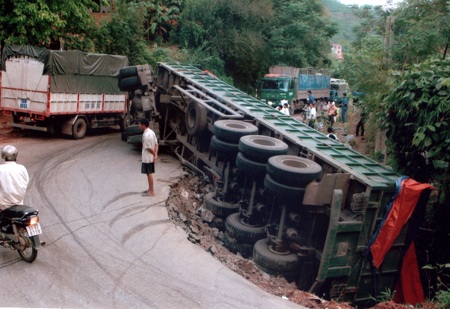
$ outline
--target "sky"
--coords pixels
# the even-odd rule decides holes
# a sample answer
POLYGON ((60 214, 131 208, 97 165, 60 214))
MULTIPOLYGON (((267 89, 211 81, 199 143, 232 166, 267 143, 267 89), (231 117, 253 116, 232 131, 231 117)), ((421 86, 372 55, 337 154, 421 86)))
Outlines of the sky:
MULTIPOLYGON (((340 2, 347 5, 354 4, 358 4, 359 6, 368 4, 369 5, 382 5, 386 4, 387 1, 385 0, 337 0, 340 2)), ((394 3, 401 2, 400 0, 393 0, 392 2, 394 3)))

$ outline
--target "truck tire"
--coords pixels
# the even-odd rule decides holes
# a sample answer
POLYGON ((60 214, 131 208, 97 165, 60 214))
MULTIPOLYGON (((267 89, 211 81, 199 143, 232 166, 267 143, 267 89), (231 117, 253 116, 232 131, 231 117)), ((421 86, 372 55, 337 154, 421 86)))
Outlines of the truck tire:
POLYGON ((138 74, 136 65, 132 67, 128 67, 120 69, 119 74, 119 80, 121 80, 130 77, 137 76, 138 74))
POLYGON ((214 123, 213 130, 213 134, 222 140, 227 141, 231 143, 238 143, 241 137, 247 135, 253 135, 258 133, 258 128, 252 124, 243 121, 237 120, 219 120, 214 123))
POLYGON ((236 166, 245 173, 247 173, 251 175, 252 176, 257 177, 261 176, 262 178, 266 173, 266 163, 263 163, 256 161, 251 160, 247 158, 240 152, 237 154, 236 161, 236 166))
POLYGON ((119 89, 122 91, 131 91, 141 86, 141 84, 140 80, 138 76, 133 76, 135 77, 130 77, 120 80, 119 85, 119 89))
POLYGON ((130 144, 134 145, 138 145, 142 144, 142 135, 131 135, 133 136, 128 136, 127 139, 127 143, 130 144))
POLYGON ((131 135, 135 135, 142 134, 143 132, 139 127, 139 125, 134 125, 127 127, 125 130, 126 134, 127 132, 129 136, 131 135))
POLYGON ((272 194, 284 201, 297 202, 302 202, 304 195, 305 191, 305 187, 298 187, 282 184, 272 179, 270 175, 267 174, 264 180, 264 186, 267 191, 272 194))
POLYGON ((283 184, 300 187, 305 186, 312 181, 320 177, 322 170, 321 166, 312 160, 295 156, 284 155, 270 157, 267 164, 267 173, 271 176, 273 180, 277 181, 283 184))
POLYGON ((85 119, 81 117, 79 117, 75 122, 72 127, 72 133, 74 138, 77 139, 81 139, 85 136, 87 129, 87 124, 85 119))
POLYGON ((262 239, 256 242, 253 249, 253 260, 257 265, 272 271, 281 272, 292 272, 299 271, 300 267, 300 260, 297 254, 289 252, 283 253, 277 253, 273 250, 269 249, 271 245, 268 239, 262 239))
POLYGON ((220 140, 215 136, 213 136, 211 140, 211 144, 210 145, 212 149, 222 154, 231 156, 229 158, 234 160, 235 156, 238 152, 238 144, 235 144, 220 140))
POLYGON ((228 235, 237 240, 246 243, 254 243, 257 241, 266 237, 265 225, 247 225, 241 220, 240 213, 233 213, 227 217, 225 225, 226 227, 226 231, 228 235))
POLYGON ((253 244, 249 243, 244 243, 237 240, 233 238, 225 233, 223 236, 222 240, 224 244, 225 247, 230 251, 235 254, 239 252, 244 258, 248 258, 252 256, 253 248, 253 244))
POLYGON ((239 204, 237 203, 233 203, 222 201, 217 197, 215 192, 210 192, 204 196, 204 207, 209 210, 216 216, 221 218, 225 218, 231 214, 237 212, 239 209, 239 204))
POLYGON ((131 115, 127 114, 122 118, 120 118, 119 125, 122 132, 123 132, 127 129, 126 128, 130 126, 130 116, 131 115))
POLYGON ((246 135, 241 138, 239 142, 239 151, 243 153, 247 158, 252 159, 256 161, 266 163, 269 158, 276 155, 282 155, 287 153, 288 149, 288 145, 282 141, 278 139, 272 137, 261 135, 246 135))
POLYGON ((207 123, 207 111, 205 107, 193 101, 188 104, 187 111, 185 117, 186 128, 188 133, 193 136, 201 133, 205 130, 207 123))

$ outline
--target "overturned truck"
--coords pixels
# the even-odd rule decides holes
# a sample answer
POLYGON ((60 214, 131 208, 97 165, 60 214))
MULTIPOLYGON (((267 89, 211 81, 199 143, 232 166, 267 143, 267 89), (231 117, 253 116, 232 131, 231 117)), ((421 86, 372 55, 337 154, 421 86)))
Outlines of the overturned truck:
MULTIPOLYGON (((252 258, 259 268, 270 275, 281 276, 296 282, 299 288, 325 297, 364 306, 378 293, 395 287, 406 248, 405 244, 411 228, 406 224, 385 257, 383 264, 373 274, 370 261, 363 253, 382 218, 387 204, 394 194, 398 174, 314 130, 193 66, 176 63, 159 63, 156 79, 149 67, 133 67, 122 70, 119 84, 123 90, 127 90, 132 101, 133 119, 139 114, 147 116, 162 145, 170 146, 183 164, 209 178, 216 190, 204 196, 204 207, 215 215, 214 223, 225 231, 223 242, 232 252, 239 252, 245 257, 252 258)), ((136 132, 129 127, 127 139, 134 139, 136 132)))

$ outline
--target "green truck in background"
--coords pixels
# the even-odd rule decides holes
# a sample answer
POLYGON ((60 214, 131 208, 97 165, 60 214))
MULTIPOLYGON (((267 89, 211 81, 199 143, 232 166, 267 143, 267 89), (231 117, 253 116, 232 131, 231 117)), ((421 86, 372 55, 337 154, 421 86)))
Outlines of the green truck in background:
POLYGON ((343 79, 339 79, 331 78, 330 83, 330 98, 334 100, 336 103, 340 104, 343 100, 343 95, 344 93, 348 93, 349 87, 348 83, 343 79))
POLYGON ((277 107, 283 100, 287 100, 290 106, 291 115, 298 109, 302 109, 309 96, 307 92, 309 89, 312 93, 316 105, 324 98, 330 97, 330 75, 327 70, 317 70, 310 68, 298 68, 287 66, 283 66, 279 65, 270 67, 270 73, 265 76, 258 84, 258 98, 263 102, 273 107, 277 107))

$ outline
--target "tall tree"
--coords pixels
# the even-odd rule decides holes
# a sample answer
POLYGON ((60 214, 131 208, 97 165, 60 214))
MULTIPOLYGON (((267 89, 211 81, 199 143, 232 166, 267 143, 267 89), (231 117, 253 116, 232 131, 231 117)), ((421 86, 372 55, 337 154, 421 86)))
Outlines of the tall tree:
POLYGON ((233 77, 235 85, 250 92, 250 86, 264 70, 267 65, 267 45, 264 40, 263 31, 273 14, 271 0, 262 0, 258 1, 246 0, 187 0, 185 6, 181 21, 181 27, 177 37, 179 44, 191 49, 196 49, 202 46, 208 45, 208 54, 213 57, 217 55, 223 60, 225 72, 233 77))
POLYGON ((144 24, 146 9, 144 5, 138 5, 128 4, 122 1, 117 1, 116 11, 110 15, 110 19, 104 19, 96 29, 93 35, 95 44, 96 51, 101 53, 123 55, 127 56, 129 61, 130 65, 134 65, 143 64, 149 62, 149 55, 146 44, 144 24))
POLYGON ((69 1, 49 0, 3 0, 0 9, 0 39, 1 47, 8 45, 39 45, 42 43, 48 43, 52 38, 61 39, 64 43, 65 47, 89 50, 92 46, 92 42, 89 38, 90 30, 93 23, 93 19, 89 13, 89 9, 99 7, 96 3, 91 0, 73 0, 69 1))
POLYGON ((270 46, 269 55, 270 65, 283 64, 299 67, 322 67, 330 64, 328 56, 331 50, 330 38, 337 33, 338 29, 337 23, 324 16, 324 7, 321 1, 303 1, 273 0, 275 16, 271 21, 269 28, 266 34, 270 46))
POLYGON ((450 11, 448 1, 440 0, 408 0, 401 4, 394 14, 395 19, 395 23, 393 27, 395 43, 394 48, 395 53, 394 55, 400 64, 418 63, 427 59, 431 56, 435 56, 439 53, 444 54, 440 57, 445 59, 445 54, 448 49, 450 37, 450 11))

